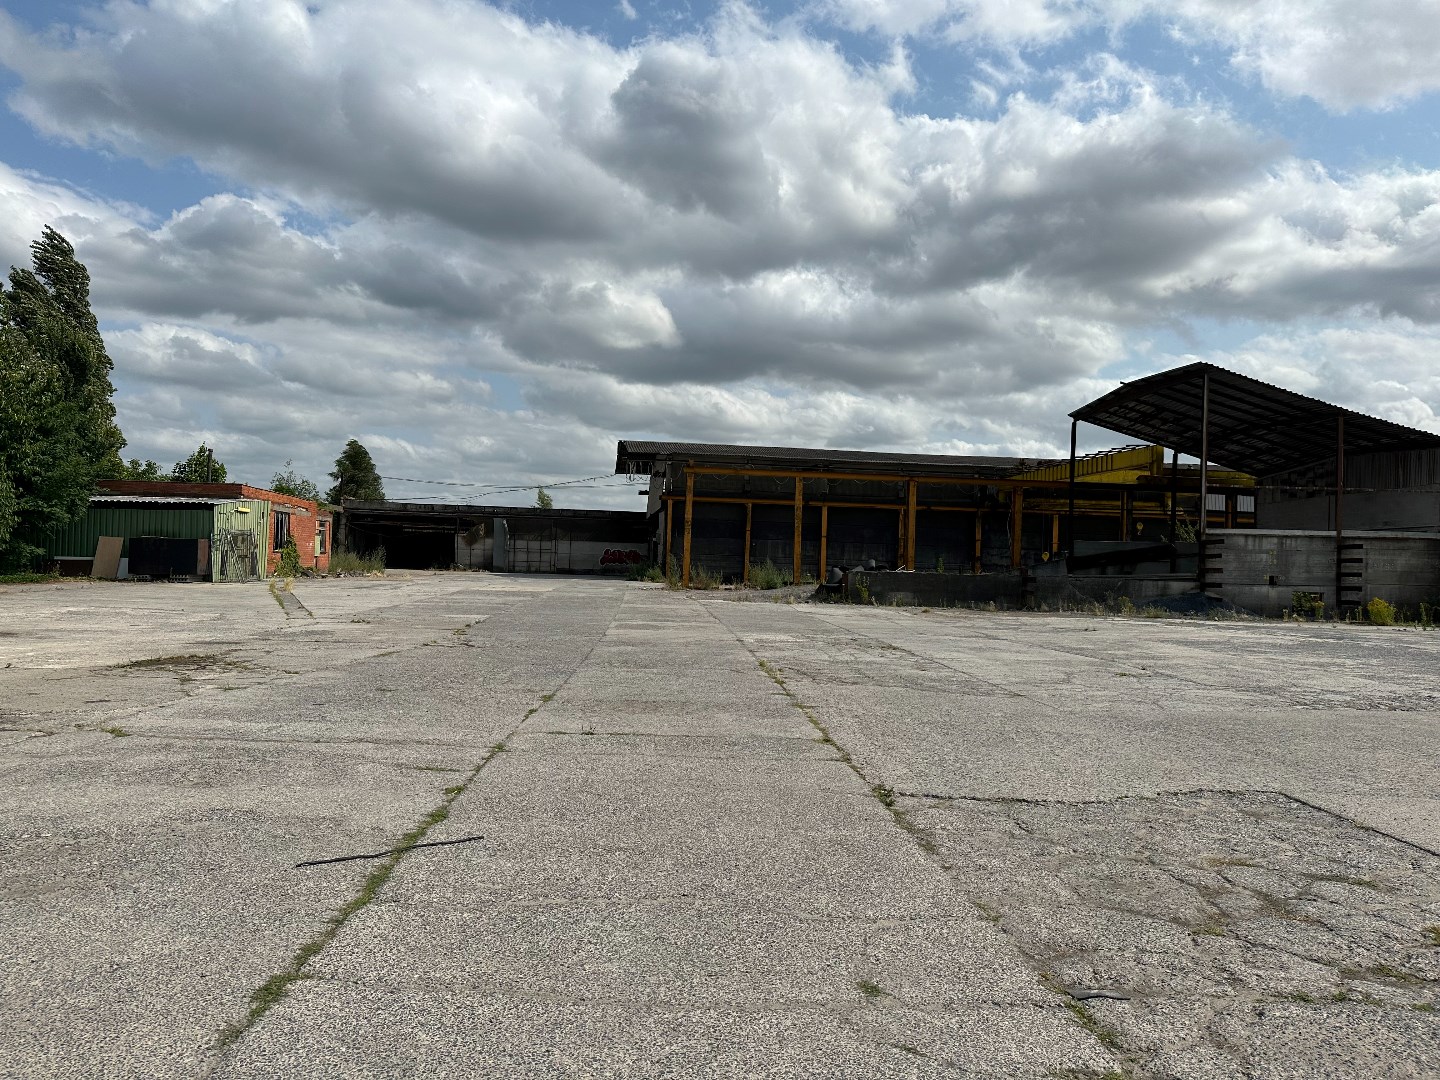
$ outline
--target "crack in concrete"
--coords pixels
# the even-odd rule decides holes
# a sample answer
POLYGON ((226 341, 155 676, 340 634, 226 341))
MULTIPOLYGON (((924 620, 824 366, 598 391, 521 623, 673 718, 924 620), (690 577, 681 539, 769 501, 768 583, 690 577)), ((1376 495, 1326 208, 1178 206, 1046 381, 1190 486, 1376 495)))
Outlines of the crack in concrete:
MULTIPOLYGON (((541 696, 540 703, 528 710, 520 722, 475 765, 460 783, 446 788, 440 802, 390 848, 378 856, 382 860, 365 878, 356 894, 327 919, 319 933, 298 948, 288 965, 251 993, 249 1008, 243 1017, 222 1029, 214 1040, 202 1076, 212 1077, 222 1065, 229 1050, 272 1009, 284 1001, 295 983, 311 977, 306 970, 310 963, 330 945, 353 917, 373 902, 404 856, 422 845, 429 832, 447 819, 452 806, 469 788, 494 758, 508 749, 507 741, 519 733, 526 722, 568 684, 591 657, 603 638, 602 633, 554 690, 541 696)), ((613 616, 605 632, 613 628, 615 620, 613 616)))

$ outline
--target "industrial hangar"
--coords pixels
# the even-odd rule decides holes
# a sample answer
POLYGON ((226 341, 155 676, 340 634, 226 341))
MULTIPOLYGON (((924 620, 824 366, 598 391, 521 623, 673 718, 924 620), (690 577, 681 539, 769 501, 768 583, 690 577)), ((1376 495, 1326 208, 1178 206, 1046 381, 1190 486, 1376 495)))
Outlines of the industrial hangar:
POLYGON ((731 581, 748 581, 752 568, 767 561, 792 580, 821 579, 836 565, 985 575, 1045 568, 1072 572, 1126 550, 1167 549, 1170 585, 1203 589, 1259 611, 1278 611, 1299 589, 1338 609, 1387 592, 1403 604, 1440 599, 1440 436, 1341 408, 1208 363, 1194 363, 1132 381, 1072 412, 1071 455, 1049 460, 691 443, 625 439, 618 442, 615 471, 635 481, 649 498, 644 513, 409 503, 346 504, 342 537, 352 551, 385 547, 390 566, 573 572, 619 571, 640 562, 674 565, 686 583, 695 567, 731 581), (1081 422, 1138 442, 1087 456, 1075 452, 1081 422))
MULTIPOLYGON (((652 528, 652 546, 661 562, 676 559, 683 572, 696 565, 733 580, 747 580, 752 565, 768 561, 796 580, 820 578, 827 567, 874 563, 887 568, 991 572, 1047 561, 1079 542, 1171 537, 1184 525, 1193 530, 1200 520, 1200 468, 1167 462, 1160 446, 1129 447, 1076 459, 1073 514, 1069 463, 995 457, 971 457, 621 440, 617 448, 616 473, 650 477, 648 515, 652 528)), ((1228 472, 1216 477, 1208 493, 1209 519, 1216 525, 1244 527, 1253 523, 1254 493, 1250 477, 1228 472)))

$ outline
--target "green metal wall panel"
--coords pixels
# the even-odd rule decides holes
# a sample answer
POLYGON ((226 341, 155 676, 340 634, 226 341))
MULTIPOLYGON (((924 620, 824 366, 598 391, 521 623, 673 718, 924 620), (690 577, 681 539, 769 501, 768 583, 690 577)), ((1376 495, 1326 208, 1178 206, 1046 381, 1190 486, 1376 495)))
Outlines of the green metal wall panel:
POLYGON ((121 557, 128 558, 130 536, 160 536, 184 539, 211 539, 214 529, 214 512, 211 506, 187 504, 91 504, 86 516, 43 540, 46 554, 52 557, 93 557, 100 536, 117 536, 123 538, 121 557))
POLYGON ((211 563, 213 581, 235 582, 264 578, 268 549, 271 503, 259 500, 238 500, 216 505, 214 515, 214 534, 212 538, 211 563))

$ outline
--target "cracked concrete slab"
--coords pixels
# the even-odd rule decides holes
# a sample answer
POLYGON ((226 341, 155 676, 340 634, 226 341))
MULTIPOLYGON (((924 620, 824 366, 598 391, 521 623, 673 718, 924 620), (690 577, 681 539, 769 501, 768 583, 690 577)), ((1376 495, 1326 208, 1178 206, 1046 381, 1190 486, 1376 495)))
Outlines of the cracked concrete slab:
POLYGON ((1437 1075, 1440 1061, 1440 802, 1432 789, 1440 636, 1409 631, 727 602, 615 581, 468 574, 295 582, 306 615, 290 619, 264 586, 89 584, 0 589, 12 635, 0 637, 0 923, 0 1076, 782 1076, 1238 1078, 1437 1075))

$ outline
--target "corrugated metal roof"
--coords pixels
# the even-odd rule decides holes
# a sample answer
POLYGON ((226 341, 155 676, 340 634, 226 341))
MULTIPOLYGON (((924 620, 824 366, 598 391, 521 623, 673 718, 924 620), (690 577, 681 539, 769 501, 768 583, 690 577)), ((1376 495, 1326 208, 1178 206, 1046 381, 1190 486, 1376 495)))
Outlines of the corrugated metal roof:
POLYGON ((1202 361, 1132 381, 1070 413, 1072 418, 1199 457, 1202 450, 1202 400, 1205 378, 1209 379, 1209 459, 1215 464, 1264 477, 1335 457, 1339 417, 1344 417, 1345 453, 1352 454, 1440 447, 1440 436, 1339 407, 1202 361))
POLYGON ((230 498, 198 497, 177 496, 172 497, 116 495, 93 495, 90 500, 92 504, 150 505, 157 504, 184 504, 198 506, 213 506, 218 503, 238 501, 230 498))
POLYGON ((1003 476, 1018 468, 1033 464, 1034 460, 1006 457, 934 455, 789 447, 620 440, 617 446, 616 473, 649 473, 658 459, 747 464, 758 468, 769 467, 823 470, 847 465, 852 471, 907 472, 919 467, 929 471, 963 470, 966 475, 981 474, 1003 476))
POLYGON ((632 511, 556 508, 546 509, 534 506, 512 507, 481 504, 455 504, 419 503, 387 500, 375 502, 348 502, 343 509, 353 522, 367 516, 379 519, 408 515, 425 518, 442 517, 536 517, 562 519, 579 518, 605 519, 610 518, 644 518, 644 511, 632 511))

